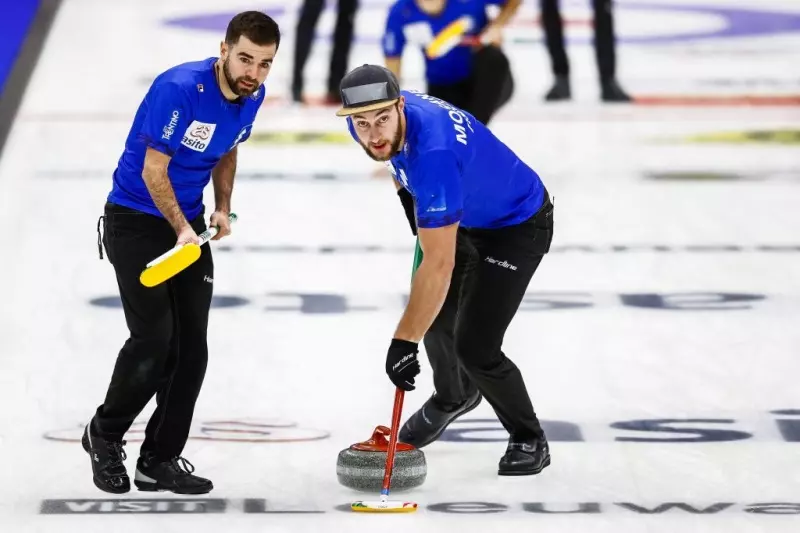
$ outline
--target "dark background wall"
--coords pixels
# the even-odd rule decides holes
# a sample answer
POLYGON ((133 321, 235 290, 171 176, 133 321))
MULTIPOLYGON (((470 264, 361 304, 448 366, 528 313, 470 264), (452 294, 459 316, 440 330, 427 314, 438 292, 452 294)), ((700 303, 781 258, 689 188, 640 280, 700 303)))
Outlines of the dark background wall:
POLYGON ((53 20, 60 4, 60 0, 10 0, 0 4, 0 156, 29 79, 37 61, 53 20))

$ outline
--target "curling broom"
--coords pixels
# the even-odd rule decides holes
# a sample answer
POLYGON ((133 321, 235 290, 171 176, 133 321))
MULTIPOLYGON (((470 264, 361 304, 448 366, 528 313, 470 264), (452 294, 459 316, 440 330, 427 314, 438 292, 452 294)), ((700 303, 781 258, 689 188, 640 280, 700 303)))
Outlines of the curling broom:
POLYGON ((464 16, 454 21, 438 32, 434 38, 425 48, 425 55, 430 59, 437 59, 445 55, 458 46, 472 46, 480 44, 489 44, 482 40, 480 36, 474 35, 465 35, 473 29, 474 22, 471 17, 464 16))
MULTIPOLYGON (((362 500, 351 503, 351 510, 358 512, 399 513, 409 513, 417 510, 417 503, 398 500, 389 500, 389 493, 392 473, 404 398, 404 389, 396 388, 389 443, 388 447, 383 484, 379 500, 362 500)), ((412 278, 422 260, 422 250, 417 239, 412 270, 412 278)))
MULTIPOLYGON (((199 259, 201 252, 200 247, 212 239, 218 232, 219 228, 215 225, 198 235, 199 244, 187 243, 173 248, 148 263, 140 275, 140 282, 147 287, 153 287, 175 276, 199 259)), ((235 222, 238 218, 236 214, 230 213, 229 218, 231 223, 235 222)))
POLYGON ((389 500, 389 493, 395 453, 397 445, 398 434, 404 396, 404 389, 396 388, 389 444, 387 454, 383 484, 379 500, 362 500, 351 503, 351 509, 357 512, 402 513, 414 512, 417 508, 417 503, 398 500, 389 500))

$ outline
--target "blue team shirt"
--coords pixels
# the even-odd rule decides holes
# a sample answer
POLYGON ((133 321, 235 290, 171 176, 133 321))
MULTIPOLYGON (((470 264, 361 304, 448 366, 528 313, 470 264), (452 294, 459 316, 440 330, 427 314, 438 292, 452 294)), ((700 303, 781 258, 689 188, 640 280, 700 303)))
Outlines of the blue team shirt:
POLYGON ((212 170, 223 156, 238 144, 248 139, 258 110, 264 99, 264 86, 260 86, 257 92, 236 102, 226 100, 217 84, 214 67, 217 57, 201 61, 182 64, 169 69, 157 77, 138 108, 113 177, 113 185, 107 201, 158 216, 164 217, 155 205, 143 180, 142 173, 146 148, 149 147, 171 156, 167 172, 179 204, 189 221, 203 212, 203 190, 210 180, 212 170))
MULTIPOLYGON (((387 164, 396 181, 408 190, 415 199, 417 224, 421 228, 438 228, 458 222, 464 227, 490 229, 518 224, 533 216, 544 203, 545 188, 538 174, 518 157, 487 128, 470 114, 439 99, 414 91, 400 91, 405 98, 406 133, 405 141, 400 153, 392 158, 387 164)), ((357 140, 352 119, 348 117, 348 125, 351 135, 357 140)))
MULTIPOLYGON (((466 35, 471 36, 479 35, 488 23, 486 11, 488 5, 503 5, 506 0, 447 0, 444 9, 440 14, 433 16, 426 14, 419 9, 414 0, 399 0, 389 9, 383 41, 383 52, 386 57, 400 57, 406 44, 417 45, 424 49, 440 31, 450 24, 463 17, 471 18, 472 28, 466 35)), ((471 74, 473 50, 468 46, 457 46, 442 57, 432 60, 425 56, 425 68, 427 81, 432 84, 452 84, 467 78, 471 74)))

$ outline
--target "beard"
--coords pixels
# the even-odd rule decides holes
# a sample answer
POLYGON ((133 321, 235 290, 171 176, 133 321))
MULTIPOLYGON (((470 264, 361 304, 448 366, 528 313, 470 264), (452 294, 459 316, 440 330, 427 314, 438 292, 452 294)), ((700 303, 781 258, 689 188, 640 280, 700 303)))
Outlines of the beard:
POLYGON ((401 124, 398 124, 397 128, 391 141, 389 141, 390 149, 387 155, 383 156, 379 156, 372 152, 372 148, 367 144, 359 142, 362 147, 368 156, 375 161, 380 162, 388 161, 400 152, 400 146, 402 138, 402 133, 401 124))
POLYGON ((257 80, 244 76, 234 79, 230 72, 229 59, 226 59, 223 63, 223 67, 222 69, 228 85, 234 94, 238 96, 250 96, 259 88, 259 84, 257 80), (248 88, 240 83, 242 82, 251 83, 251 88, 248 88))

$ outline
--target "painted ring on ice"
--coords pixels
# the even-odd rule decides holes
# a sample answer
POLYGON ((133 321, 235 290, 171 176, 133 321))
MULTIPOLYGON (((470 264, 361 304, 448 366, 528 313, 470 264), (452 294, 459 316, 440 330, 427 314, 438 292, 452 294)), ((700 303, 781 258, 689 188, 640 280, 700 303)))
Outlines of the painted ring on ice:
MULTIPOLYGON (((661 44, 702 40, 762 36, 796 32, 800 32, 800 13, 761 10, 748 7, 690 5, 679 5, 653 2, 617 4, 616 9, 648 11, 668 11, 676 13, 714 16, 723 20, 724 24, 719 28, 682 33, 636 36, 618 36, 617 42, 629 44, 661 44)), ((171 18, 165 21, 165 25, 205 31, 223 32, 236 12, 217 12, 171 18)), ((262 11, 276 19, 286 14, 287 10, 277 5, 266 8, 262 11)), ((362 37, 356 36, 356 43, 379 45, 380 36, 362 37)), ((385 1, 366 1, 363 8, 388 8, 385 1)), ((520 44, 526 44, 542 41, 540 39, 515 38, 511 41, 520 44)), ((589 43, 592 38, 571 38, 570 43, 589 43)), ((331 36, 317 33, 317 39, 331 41, 331 36)), ((333 5, 326 5, 326 9, 332 9, 333 5)))

